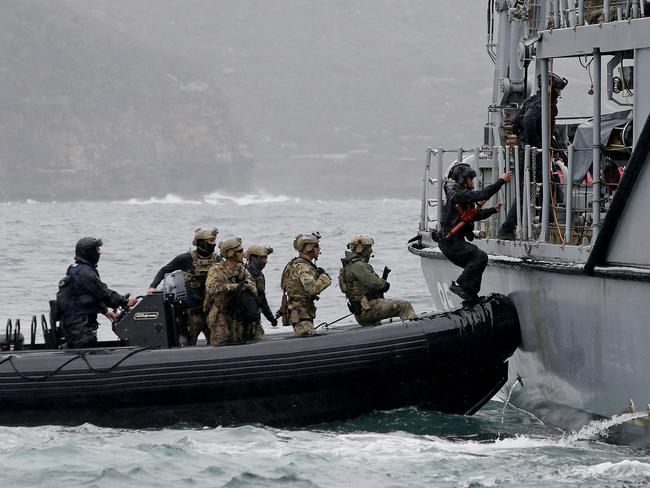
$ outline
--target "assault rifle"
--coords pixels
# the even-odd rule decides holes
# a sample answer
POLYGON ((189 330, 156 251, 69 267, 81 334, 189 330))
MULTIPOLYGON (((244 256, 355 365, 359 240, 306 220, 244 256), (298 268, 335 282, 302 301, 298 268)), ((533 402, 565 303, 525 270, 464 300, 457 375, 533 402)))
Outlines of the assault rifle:
POLYGON ((449 239, 460 231, 467 223, 471 223, 474 219, 478 212, 487 201, 488 200, 482 200, 475 205, 465 210, 463 210, 459 203, 454 206, 459 215, 459 221, 455 225, 449 232, 445 237, 445 239, 449 239))
MULTIPOLYGON (((388 289, 389 285, 387 282, 388 287, 380 291, 377 291, 373 293, 369 293, 368 292, 367 297, 371 299, 378 298, 384 298, 384 293, 389 290, 388 289)), ((386 266, 384 266, 384 269, 382 275, 382 280, 386 281, 389 275, 392 270, 386 266)))

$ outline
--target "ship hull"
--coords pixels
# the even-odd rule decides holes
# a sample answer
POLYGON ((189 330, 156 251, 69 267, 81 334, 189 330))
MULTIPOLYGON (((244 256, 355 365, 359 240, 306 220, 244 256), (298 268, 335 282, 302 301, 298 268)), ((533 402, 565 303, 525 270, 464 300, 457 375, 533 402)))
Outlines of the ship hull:
MULTIPOLYGON (((510 385, 521 376, 524 388, 515 387, 512 402, 550 424, 565 429, 576 430, 593 419, 606 418, 629 411, 630 401, 643 410, 650 401, 650 380, 648 374, 650 363, 650 329, 648 325, 650 314, 650 282, 628 275, 624 277, 588 276, 580 272, 580 266, 532 265, 516 259, 500 259, 490 256, 490 261, 484 275, 482 293, 500 292, 507 295, 516 306, 520 320, 522 343, 509 362, 510 385)), ((441 310, 460 306, 460 299, 448 291, 448 285, 458 277, 460 270, 445 259, 436 247, 411 251, 421 256, 423 273, 436 307, 441 310)), ((613 433, 617 440, 630 444, 650 444, 650 429, 638 424, 627 424, 613 433)))

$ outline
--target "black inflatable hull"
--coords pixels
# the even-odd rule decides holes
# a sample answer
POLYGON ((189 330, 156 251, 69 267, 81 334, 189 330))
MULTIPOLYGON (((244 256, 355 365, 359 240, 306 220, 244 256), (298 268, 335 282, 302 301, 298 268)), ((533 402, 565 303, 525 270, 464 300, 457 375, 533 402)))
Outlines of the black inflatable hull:
POLYGON ((317 337, 297 338, 281 334, 259 342, 235 346, 164 349, 120 348, 87 350, 27 351, 0 354, 0 425, 80 424, 85 422, 112 427, 156 427, 184 422, 214 425, 253 423, 282 426, 305 425, 353 417, 376 410, 385 410, 414 405, 454 414, 472 414, 488 401, 507 379, 507 361, 519 344, 519 325, 515 309, 507 298, 501 295, 492 295, 475 306, 412 321, 365 328, 348 326, 332 329, 317 337))

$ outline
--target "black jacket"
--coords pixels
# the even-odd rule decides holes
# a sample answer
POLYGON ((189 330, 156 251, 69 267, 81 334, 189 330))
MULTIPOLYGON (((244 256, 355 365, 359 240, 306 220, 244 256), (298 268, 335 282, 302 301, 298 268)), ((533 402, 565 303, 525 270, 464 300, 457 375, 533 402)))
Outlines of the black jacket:
POLYGON ((57 301, 62 311, 64 316, 106 313, 109 308, 127 305, 127 298, 108 288, 106 284, 102 282, 95 266, 81 258, 75 256, 75 262, 67 269, 65 277, 60 281, 57 296, 57 301))
MULTIPOLYGON (((513 130, 523 146, 527 145, 541 149, 542 147, 542 118, 541 95, 538 93, 526 99, 519 112, 515 117, 513 121, 513 130)), ((550 101, 551 109, 551 128, 550 133, 553 134, 555 125, 555 120, 558 114, 557 103, 557 98, 551 97, 550 101)))
POLYGON ((191 253, 187 252, 177 256, 171 261, 160 269, 150 285, 150 288, 156 288, 164 278, 165 274, 171 273, 178 270, 185 271, 191 271, 193 264, 191 253))
MULTIPOLYGON (((460 220, 459 214, 455 207, 458 203, 463 210, 467 210, 479 202, 488 199, 498 192, 505 183, 501 178, 495 183, 488 186, 481 190, 470 190, 461 186, 452 180, 448 182, 445 188, 447 196, 442 211, 442 232, 445 237, 460 220)), ((452 238, 457 238, 461 239, 465 237, 469 240, 473 240, 474 223, 471 222, 464 225, 452 238)), ((482 220, 496 213, 496 209, 493 207, 479 209, 473 221, 482 220)))

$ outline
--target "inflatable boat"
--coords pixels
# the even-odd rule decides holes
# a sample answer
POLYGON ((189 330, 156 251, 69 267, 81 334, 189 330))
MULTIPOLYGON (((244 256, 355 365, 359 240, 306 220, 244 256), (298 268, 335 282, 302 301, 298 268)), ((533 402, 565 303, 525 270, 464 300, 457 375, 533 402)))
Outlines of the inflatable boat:
POLYGON ((93 349, 65 349, 58 346, 56 327, 42 318, 45 345, 35 341, 36 317, 32 321, 31 341, 24 341, 18 327, 7 327, 0 355, 0 425, 80 424, 87 422, 102 426, 138 428, 190 423, 209 426, 245 423, 259 423, 278 426, 300 426, 353 417, 373 411, 415 406, 456 414, 473 414, 495 394, 507 380, 507 361, 519 344, 519 326, 516 310, 507 297, 494 293, 473 306, 435 314, 424 314, 411 321, 386 323, 369 327, 346 325, 322 331, 320 335, 299 339, 288 333, 277 333, 259 341, 229 346, 183 346, 179 331, 178 294, 163 292, 148 295, 113 325, 119 341, 101 342, 93 349))

